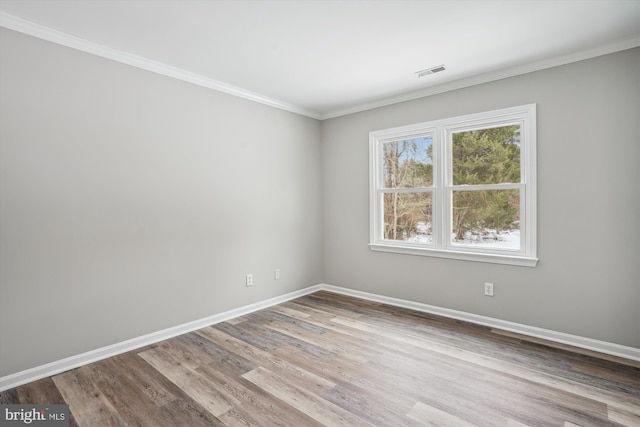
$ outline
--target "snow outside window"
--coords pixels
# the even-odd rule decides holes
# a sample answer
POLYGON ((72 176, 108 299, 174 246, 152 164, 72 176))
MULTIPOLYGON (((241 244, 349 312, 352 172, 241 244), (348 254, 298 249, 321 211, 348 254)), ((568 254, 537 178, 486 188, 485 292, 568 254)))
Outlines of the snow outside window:
POLYGON ((519 265, 533 267, 537 264, 536 242, 536 105, 521 106, 378 131, 370 132, 370 248, 374 250, 487 262, 519 265))

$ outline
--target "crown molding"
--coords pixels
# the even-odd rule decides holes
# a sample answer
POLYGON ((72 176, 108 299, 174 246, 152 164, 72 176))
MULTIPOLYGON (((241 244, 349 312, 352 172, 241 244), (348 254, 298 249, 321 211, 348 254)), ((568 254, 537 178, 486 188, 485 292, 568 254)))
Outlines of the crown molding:
POLYGON ((320 114, 302 107, 256 93, 188 71, 156 61, 99 44, 62 32, 1 12, 0 13, 0 26, 12 30, 87 53, 112 60, 145 70, 214 90, 273 107, 319 120, 320 114))
POLYGON ((318 112, 250 91, 169 65, 102 45, 22 19, 0 11, 0 26, 12 30, 51 42, 152 72, 276 108, 319 120, 326 120, 421 98, 546 69, 584 60, 640 46, 640 39, 634 37, 614 43, 596 48, 543 60, 505 69, 493 71, 470 77, 456 80, 427 88, 345 108, 334 109, 324 112, 318 112))
POLYGON ((324 120, 343 116, 425 97, 464 88, 517 76, 585 60, 633 48, 640 47, 640 38, 633 37, 628 39, 596 48, 569 54, 499 70, 493 71, 470 77, 456 80, 427 88, 398 95, 375 101, 341 109, 336 109, 320 114, 319 120, 324 120))

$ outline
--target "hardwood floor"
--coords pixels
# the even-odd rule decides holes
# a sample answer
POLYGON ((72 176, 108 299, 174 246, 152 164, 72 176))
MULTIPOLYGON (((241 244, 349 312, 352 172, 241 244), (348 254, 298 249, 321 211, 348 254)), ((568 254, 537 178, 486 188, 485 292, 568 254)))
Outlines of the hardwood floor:
POLYGON ((3 392, 1 403, 69 403, 72 426, 343 426, 564 426, 640 426, 640 363, 581 350, 577 352, 549 343, 475 325, 326 292, 319 292, 279 305, 3 392))

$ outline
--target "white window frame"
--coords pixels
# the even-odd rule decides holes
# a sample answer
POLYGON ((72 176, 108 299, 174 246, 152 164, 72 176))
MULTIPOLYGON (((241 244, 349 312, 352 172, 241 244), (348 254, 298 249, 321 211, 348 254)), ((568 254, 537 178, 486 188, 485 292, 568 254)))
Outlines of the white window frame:
POLYGON ((369 150, 370 174, 370 239, 369 246, 371 250, 463 260, 533 267, 537 265, 536 170, 536 103, 388 129, 370 132, 369 150), (519 250, 478 247, 454 243, 451 238, 452 210, 452 191, 483 190, 498 190, 517 189, 520 193, 520 246, 519 250), (521 182, 516 183, 481 185, 453 185, 451 164, 452 134, 456 132, 511 125, 520 124, 521 182), (433 150, 433 187, 428 187, 390 190, 383 187, 383 171, 382 148, 383 143, 431 135, 433 150), (383 194, 390 192, 432 192, 432 244, 416 243, 384 239, 383 208, 383 194))

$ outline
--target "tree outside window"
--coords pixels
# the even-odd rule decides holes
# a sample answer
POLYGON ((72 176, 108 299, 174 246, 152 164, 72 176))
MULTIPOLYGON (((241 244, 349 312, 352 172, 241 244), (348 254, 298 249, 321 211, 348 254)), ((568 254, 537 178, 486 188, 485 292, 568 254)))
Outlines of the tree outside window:
POLYGON ((384 130, 370 133, 370 164, 371 220, 370 247, 374 250, 499 263, 532 266, 536 265, 536 159, 535 104, 528 105, 384 130))

